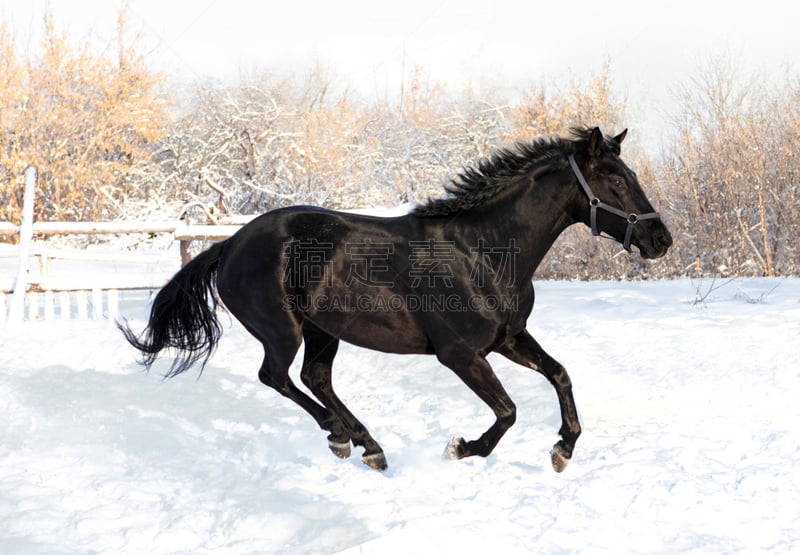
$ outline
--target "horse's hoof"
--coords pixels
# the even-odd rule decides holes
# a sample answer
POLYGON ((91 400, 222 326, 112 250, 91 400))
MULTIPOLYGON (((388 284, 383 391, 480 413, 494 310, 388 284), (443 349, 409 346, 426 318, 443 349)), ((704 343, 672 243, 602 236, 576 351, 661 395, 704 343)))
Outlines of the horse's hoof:
POLYGON ((384 454, 385 453, 379 452, 372 454, 367 454, 363 455, 362 459, 365 464, 370 467, 374 469, 379 471, 383 471, 388 468, 388 464, 384 454))
POLYGON ((351 447, 349 442, 342 443, 329 440, 329 448, 338 458, 342 459, 346 459, 350 457, 351 453, 351 447))
POLYGON ((452 438, 450 442, 447 446, 442 456, 443 459, 448 460, 457 460, 463 458, 465 453, 465 440, 462 438, 452 438))
POLYGON ((570 458, 563 447, 559 444, 556 444, 550 452, 551 462, 555 472, 559 473, 563 472, 569 462, 570 458))

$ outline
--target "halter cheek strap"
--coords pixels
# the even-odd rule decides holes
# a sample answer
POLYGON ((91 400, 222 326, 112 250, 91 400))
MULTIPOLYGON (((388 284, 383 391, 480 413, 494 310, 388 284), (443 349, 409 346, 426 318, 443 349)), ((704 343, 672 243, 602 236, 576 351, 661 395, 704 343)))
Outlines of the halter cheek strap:
POLYGON ((634 226, 638 221, 661 218, 658 212, 652 212, 643 214, 627 213, 619 209, 601 201, 593 192, 581 172, 575 160, 573 155, 569 155, 568 160, 573 171, 589 200, 590 210, 590 226, 594 236, 598 236, 602 233, 597 229, 597 210, 600 209, 627 220, 627 226, 622 246, 627 252, 631 252, 631 240, 634 226))

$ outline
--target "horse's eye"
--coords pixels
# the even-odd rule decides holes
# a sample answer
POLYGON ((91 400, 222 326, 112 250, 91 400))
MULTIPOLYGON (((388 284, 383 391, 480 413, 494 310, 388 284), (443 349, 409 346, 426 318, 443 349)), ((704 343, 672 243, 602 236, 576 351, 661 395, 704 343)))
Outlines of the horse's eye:
POLYGON ((625 184, 624 180, 619 176, 613 175, 609 177, 613 185, 617 188, 623 188, 625 184))

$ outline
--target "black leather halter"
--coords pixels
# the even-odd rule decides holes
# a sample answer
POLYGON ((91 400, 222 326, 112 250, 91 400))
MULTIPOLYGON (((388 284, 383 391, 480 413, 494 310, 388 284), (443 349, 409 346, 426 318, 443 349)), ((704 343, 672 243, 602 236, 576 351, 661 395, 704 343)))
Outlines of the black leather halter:
POLYGON ((568 158, 571 167, 584 191, 589 199, 590 211, 590 226, 594 236, 598 236, 602 233, 598 230, 596 218, 598 208, 617 216, 621 217, 627 221, 627 226, 622 246, 627 252, 631 252, 630 245, 634 226, 638 221, 661 218, 658 212, 651 212, 643 214, 627 213, 619 209, 601 201, 593 192, 582 174, 572 154, 568 158))

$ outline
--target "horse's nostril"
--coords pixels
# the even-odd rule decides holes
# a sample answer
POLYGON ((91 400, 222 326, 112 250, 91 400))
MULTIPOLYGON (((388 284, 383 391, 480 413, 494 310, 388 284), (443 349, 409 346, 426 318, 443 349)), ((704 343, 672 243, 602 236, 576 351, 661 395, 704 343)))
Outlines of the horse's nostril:
POLYGON ((656 240, 658 245, 665 247, 669 247, 672 245, 673 241, 671 236, 669 235, 659 235, 656 240))

